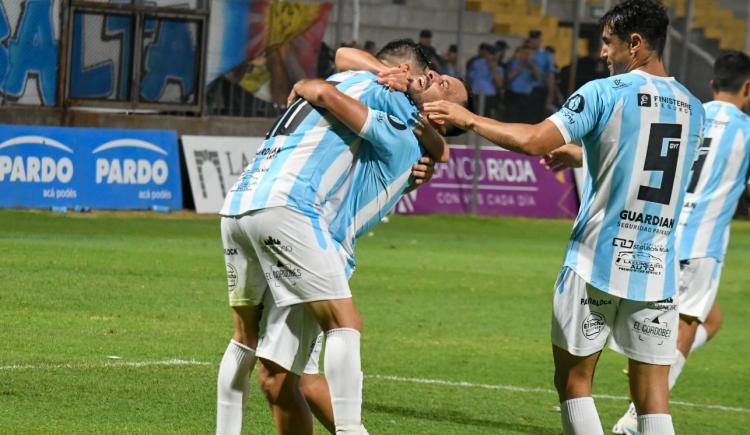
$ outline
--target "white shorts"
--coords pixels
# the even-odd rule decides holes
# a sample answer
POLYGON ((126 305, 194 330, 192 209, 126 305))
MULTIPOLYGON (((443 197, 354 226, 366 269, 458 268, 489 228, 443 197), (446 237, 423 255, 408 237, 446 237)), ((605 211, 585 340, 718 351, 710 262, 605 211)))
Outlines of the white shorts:
POLYGON ((663 301, 647 302, 624 299, 601 291, 588 284, 570 268, 564 267, 555 286, 553 305, 552 334, 552 344, 577 356, 588 356, 604 349, 610 330, 621 353, 631 359, 645 363, 661 365, 670 365, 676 360, 676 343, 679 317, 676 303, 670 298, 663 301))
POLYGON ((269 291, 264 299, 259 330, 259 338, 255 356, 274 362, 288 371, 301 376, 303 372, 308 373, 307 365, 314 359, 316 363, 315 367, 308 369, 317 371, 317 362, 322 344, 322 334, 321 329, 311 312, 302 304, 279 307, 275 305, 269 291), (313 355, 315 348, 317 352, 313 355))
POLYGON ((276 306, 286 306, 306 302, 350 298, 351 294, 338 244, 332 240, 325 222, 285 207, 273 207, 234 217, 221 217, 221 229, 228 280, 230 306, 255 305, 260 303, 266 290, 270 291, 276 306))
POLYGON ((723 264, 712 257, 685 260, 680 263, 679 296, 679 310, 680 314, 697 318, 700 322, 704 322, 716 299, 723 264))

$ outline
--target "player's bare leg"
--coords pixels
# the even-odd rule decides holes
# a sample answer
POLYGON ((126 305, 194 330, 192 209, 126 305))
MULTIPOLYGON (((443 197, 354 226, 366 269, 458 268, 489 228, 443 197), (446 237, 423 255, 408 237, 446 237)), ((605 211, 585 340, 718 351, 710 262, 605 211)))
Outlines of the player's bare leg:
POLYGON ((555 366, 554 382, 561 405, 561 414, 564 435, 589 435, 604 434, 600 421, 592 396, 592 386, 595 369, 601 352, 582 357, 573 355, 565 350, 553 345, 553 355, 555 366))
POLYGON ((677 346, 678 350, 684 357, 688 356, 690 349, 695 338, 695 334, 700 322, 696 317, 688 316, 680 314, 679 330, 677 340, 677 346))
POLYGON ((336 430, 336 434, 362 434, 361 423, 362 387, 363 374, 361 370, 360 347, 360 332, 362 328, 362 319, 351 298, 310 302, 306 305, 316 318, 326 335, 326 348, 324 365, 326 378, 328 382, 336 430))
POLYGON ((313 414, 322 425, 331 433, 335 433, 335 427, 329 387, 325 377, 321 375, 305 374, 300 378, 300 389, 313 414))
POLYGON ((717 334, 723 323, 723 314, 717 303, 714 303, 704 322, 698 325, 693 343, 690 349, 691 353, 713 338, 717 334))
POLYGON ((232 307, 234 330, 234 335, 225 352, 220 365, 217 383, 217 419, 216 434, 221 435, 238 435, 241 431, 245 403, 249 387, 249 378, 256 361, 255 352, 258 339, 258 326, 260 311, 258 306, 239 306, 232 307))
POLYGON ((644 363, 629 359, 629 380, 632 399, 638 415, 638 433, 645 435, 667 435, 674 434, 669 407, 669 396, 668 377, 670 366, 644 363))
POLYGON ((299 384, 299 376, 286 370, 273 362, 261 358, 259 378, 260 387, 271 407, 277 431, 281 435, 309 435, 313 434, 312 414, 302 394, 299 384))

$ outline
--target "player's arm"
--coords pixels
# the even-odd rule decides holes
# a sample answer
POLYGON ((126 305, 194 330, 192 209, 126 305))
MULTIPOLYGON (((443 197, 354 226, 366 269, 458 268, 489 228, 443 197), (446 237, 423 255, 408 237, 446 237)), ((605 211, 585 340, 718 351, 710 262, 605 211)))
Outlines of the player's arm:
POLYGON ((383 64, 374 56, 368 52, 359 49, 347 47, 343 47, 336 50, 335 59, 335 66, 338 71, 356 70, 369 71, 376 73, 384 72, 389 68, 383 64))
POLYGON ((503 123, 495 120, 477 115, 457 104, 443 100, 425 104, 424 108, 431 119, 445 121, 465 130, 472 130, 481 136, 506 149, 528 155, 542 156, 567 143, 556 125, 551 120, 546 120, 536 125, 503 123))
POLYGON ((351 130, 355 132, 361 131, 367 119, 368 113, 368 108, 359 101, 339 91, 335 86, 320 79, 303 79, 295 84, 288 98, 288 106, 297 98, 302 98, 315 106, 321 107, 327 110, 351 130))
POLYGON ((576 144, 566 144, 543 156, 540 162, 543 165, 549 170, 554 171, 558 171, 570 168, 578 168, 582 167, 583 161, 583 151, 580 145, 576 144))
POLYGON ((445 101, 424 104, 425 111, 431 119, 442 120, 463 129, 470 129, 498 145, 509 150, 529 155, 543 156, 568 143, 578 142, 598 128, 600 119, 613 108, 611 88, 598 81, 591 81, 579 89, 564 105, 560 110, 539 124, 515 124, 503 123, 474 114, 457 104, 445 101))
MULTIPOLYGON (((302 80, 296 83, 289 97, 289 104, 298 97, 305 99, 309 103, 327 110, 354 132, 361 133, 368 119, 369 113, 369 108, 359 101, 339 91, 334 85, 318 79, 302 80)), ((444 139, 430 126, 426 123, 417 123, 417 127, 408 133, 416 135, 432 158, 440 162, 448 161, 448 148, 444 139)))

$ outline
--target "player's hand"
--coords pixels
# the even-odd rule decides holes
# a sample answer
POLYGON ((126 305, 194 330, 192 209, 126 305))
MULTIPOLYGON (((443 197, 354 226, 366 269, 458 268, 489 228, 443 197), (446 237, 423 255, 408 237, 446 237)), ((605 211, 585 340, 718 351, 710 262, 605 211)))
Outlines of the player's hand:
POLYGON ((583 152, 581 147, 575 144, 567 144, 554 150, 540 159, 540 163, 547 169, 555 172, 570 168, 578 168, 582 166, 583 156, 583 152))
POLYGON ((475 117, 475 115, 465 108, 455 103, 442 100, 435 102, 425 103, 423 108, 430 120, 447 122, 465 130, 469 129, 473 124, 475 117))
POLYGON ((434 173, 435 166, 435 162, 432 158, 425 156, 426 157, 421 157, 419 161, 412 166, 412 175, 414 178, 413 184, 417 185, 421 185, 426 183, 430 181, 434 173))
POLYGON ((410 80, 408 70, 401 67, 395 67, 393 68, 389 68, 379 73, 377 81, 393 91, 407 92, 408 86, 410 80))
POLYGON ((289 106, 298 98, 302 98, 313 104, 317 103, 320 88, 326 86, 332 86, 323 80, 317 79, 302 79, 294 85, 287 99, 287 106, 289 106))

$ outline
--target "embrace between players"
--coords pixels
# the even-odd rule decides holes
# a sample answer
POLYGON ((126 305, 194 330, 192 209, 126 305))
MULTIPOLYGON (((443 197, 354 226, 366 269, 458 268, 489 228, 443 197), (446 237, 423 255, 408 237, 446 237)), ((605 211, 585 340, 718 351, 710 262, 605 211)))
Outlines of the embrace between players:
POLYGON ((225 199, 220 219, 235 332, 220 365, 217 389, 217 434, 240 434, 251 370, 259 359, 261 388, 270 404, 279 434, 313 434, 312 413, 334 434, 367 434, 361 420, 362 376, 360 360, 361 319, 347 282, 355 267, 355 241, 383 218, 403 193, 430 178, 433 163, 449 159, 444 135, 468 129, 511 151, 544 157, 551 167, 586 165, 585 188, 563 265, 554 289, 552 335, 556 387, 560 398, 564 434, 603 434, 591 393, 595 365, 611 331, 613 348, 628 357, 632 408, 614 429, 623 432, 628 415, 640 434, 674 434, 669 408, 669 390, 689 351, 699 322, 705 321, 713 304, 734 206, 747 181, 750 123, 739 108, 750 102, 750 60, 739 52, 720 57, 713 86, 718 101, 703 106, 684 86, 666 74, 661 58, 669 22, 665 9, 655 0, 628 0, 614 7, 602 19, 602 57, 607 61, 612 77, 587 83, 557 113, 537 125, 507 124, 475 115, 467 109, 469 94, 462 81, 430 71, 426 60, 414 43, 399 40, 386 46, 376 58, 349 48, 337 52, 338 73, 325 80, 303 80, 294 86, 287 111, 275 123, 250 164, 225 199), (325 339, 324 377, 318 374, 318 360, 325 339))

